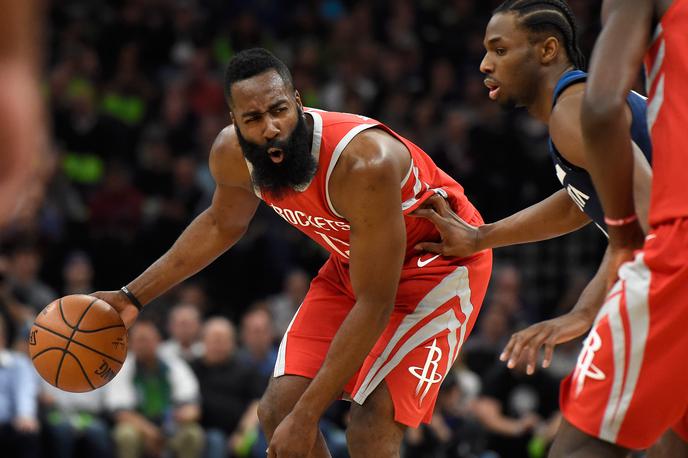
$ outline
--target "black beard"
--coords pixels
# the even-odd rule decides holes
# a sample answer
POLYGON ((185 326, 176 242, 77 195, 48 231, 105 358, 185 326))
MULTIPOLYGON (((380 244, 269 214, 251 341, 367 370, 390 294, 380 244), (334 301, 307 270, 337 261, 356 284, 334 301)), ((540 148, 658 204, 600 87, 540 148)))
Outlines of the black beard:
POLYGON ((251 176, 254 185, 277 199, 282 198, 285 194, 309 183, 317 171, 318 163, 312 155, 311 150, 310 132, 306 124, 303 111, 299 109, 297 124, 290 136, 284 141, 274 139, 263 145, 258 145, 245 139, 236 125, 235 128, 236 134, 244 156, 250 163, 253 168, 251 176), (269 148, 280 148, 283 152, 283 160, 279 163, 273 163, 268 152, 269 148))

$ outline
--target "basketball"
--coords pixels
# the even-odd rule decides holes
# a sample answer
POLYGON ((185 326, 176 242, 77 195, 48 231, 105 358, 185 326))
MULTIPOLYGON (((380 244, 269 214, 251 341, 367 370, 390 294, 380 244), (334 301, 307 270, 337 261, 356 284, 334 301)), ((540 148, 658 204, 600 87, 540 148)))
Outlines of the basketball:
POLYGON ((42 378, 52 385, 62 390, 72 392, 87 392, 100 387, 112 380, 122 367, 127 353, 127 331, 117 312, 105 301, 86 295, 69 295, 54 301, 45 307, 36 318, 29 335, 29 349, 33 364, 42 378))

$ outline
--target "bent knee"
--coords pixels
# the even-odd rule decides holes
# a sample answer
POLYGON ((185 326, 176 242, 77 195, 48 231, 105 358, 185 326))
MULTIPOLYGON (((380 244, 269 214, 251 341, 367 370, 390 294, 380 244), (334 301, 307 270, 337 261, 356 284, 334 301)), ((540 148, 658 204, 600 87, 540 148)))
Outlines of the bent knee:
POLYGON ((257 413, 260 423, 266 431, 273 431, 286 416, 289 410, 279 405, 279 404, 265 395, 259 402, 257 410, 257 413))

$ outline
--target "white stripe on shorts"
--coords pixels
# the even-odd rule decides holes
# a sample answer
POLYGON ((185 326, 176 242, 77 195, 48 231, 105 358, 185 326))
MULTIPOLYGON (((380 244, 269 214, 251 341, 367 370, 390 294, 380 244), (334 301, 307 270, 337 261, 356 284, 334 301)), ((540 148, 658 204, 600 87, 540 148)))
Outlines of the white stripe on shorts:
MULTIPOLYGON (((624 283, 624 292, 630 330, 630 351, 628 368, 624 369, 625 351, 623 328, 621 335, 621 346, 617 347, 617 335, 614 336, 614 359, 615 363, 613 392, 616 396, 611 396, 606 407, 600 430, 600 438, 610 442, 615 442, 630 405, 639 376, 643 360, 645 347, 649 331, 649 312, 648 299, 651 274, 644 260, 644 253, 639 253, 633 262, 623 264, 619 272, 619 277, 624 283), (614 393, 617 384, 624 387, 619 393, 614 393), (619 369, 618 360, 622 361, 619 369)), ((620 322, 619 307, 615 307, 616 313, 620 322)))
POLYGON ((445 278, 422 299, 414 311, 405 317, 390 340, 382 353, 371 367, 359 389, 356 393, 352 393, 352 399, 361 405, 380 383, 399 363, 409 352, 433 336, 449 328, 450 334, 450 348, 449 357, 453 357, 452 336, 456 342, 456 332, 461 327, 461 336, 459 341, 453 345, 458 350, 462 344, 465 336, 467 324, 474 307, 470 301, 470 290, 468 270, 465 266, 460 266, 445 278), (410 329, 455 296, 460 298, 460 307, 466 318, 462 324, 452 309, 433 319, 417 331, 403 344, 392 358, 385 364, 393 350, 410 329))
POLYGON ((301 304, 295 313, 287 329, 284 334, 283 338, 280 344, 273 374, 273 377, 279 377, 285 374, 286 358, 286 352, 287 340, 289 332, 303 304, 301 304))

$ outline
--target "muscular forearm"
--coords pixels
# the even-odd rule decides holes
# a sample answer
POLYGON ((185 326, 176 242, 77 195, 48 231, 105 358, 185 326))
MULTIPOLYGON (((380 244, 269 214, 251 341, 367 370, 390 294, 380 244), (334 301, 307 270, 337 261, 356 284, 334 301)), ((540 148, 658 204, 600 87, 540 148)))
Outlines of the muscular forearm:
POLYGON ((188 226, 168 252, 167 252, 138 277, 127 286, 143 304, 148 303, 174 286, 204 268, 239 240, 244 233, 246 228, 243 224, 230 227, 222 227, 213 215, 212 211, 208 209, 202 213, 188 226))
POLYGON ((494 223, 484 225, 479 228, 478 243, 480 249, 495 248, 517 244, 540 241, 563 235, 578 229, 589 223, 589 219, 575 204, 563 189, 544 200, 508 217, 494 223))
POLYGON ((334 338, 322 367, 300 399, 294 410, 306 418, 315 420, 321 416, 327 408, 341 393, 346 383, 360 367, 387 325, 391 308, 380 304, 358 301, 342 324, 334 338))
POLYGON ((604 257, 595 275, 583 291, 579 299, 572 309, 570 313, 576 313, 581 315, 592 322, 597 313, 603 305, 606 293, 606 280, 610 263, 609 248, 605 253, 604 257))

